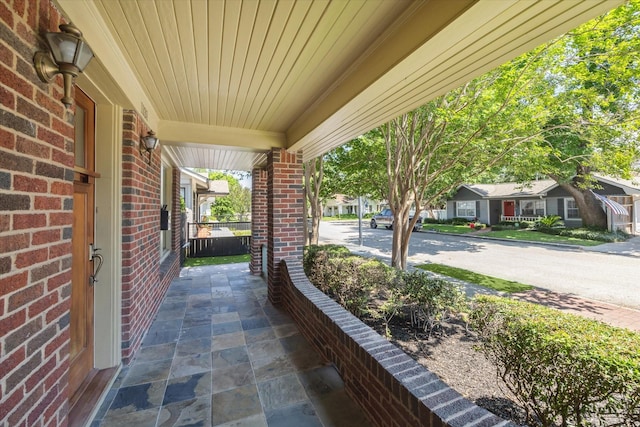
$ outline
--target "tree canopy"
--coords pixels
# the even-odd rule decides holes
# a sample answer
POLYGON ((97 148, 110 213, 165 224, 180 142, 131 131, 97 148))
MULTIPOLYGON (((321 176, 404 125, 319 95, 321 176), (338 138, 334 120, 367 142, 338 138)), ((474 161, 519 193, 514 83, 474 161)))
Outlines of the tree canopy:
POLYGON ((228 217, 232 215, 238 215, 240 219, 251 211, 251 190, 242 186, 237 178, 231 173, 220 171, 209 171, 208 178, 211 180, 226 180, 229 185, 229 195, 225 196, 217 197, 215 202, 212 206, 212 215, 219 217, 228 217))
POLYGON ((394 233, 392 264, 404 267, 410 234, 409 211, 412 207, 418 210, 432 204, 464 182, 472 182, 488 176, 495 180, 500 177, 525 182, 543 175, 551 177, 573 195, 586 225, 606 226, 606 219, 598 201, 590 190, 595 183, 590 174, 594 171, 623 178, 631 177, 633 163, 638 160, 638 108, 640 85, 640 0, 633 0, 617 9, 517 58, 502 66, 338 148, 325 156, 325 177, 331 180, 326 190, 353 195, 367 195, 388 201, 398 224, 394 233))

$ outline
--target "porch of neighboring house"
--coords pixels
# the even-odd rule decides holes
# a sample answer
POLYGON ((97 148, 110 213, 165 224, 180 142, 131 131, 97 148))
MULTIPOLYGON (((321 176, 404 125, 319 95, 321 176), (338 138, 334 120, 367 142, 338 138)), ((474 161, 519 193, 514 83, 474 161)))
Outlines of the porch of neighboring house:
POLYGON ((219 266, 183 268, 179 278, 174 279, 140 348, 130 365, 123 368, 105 399, 92 425, 96 427, 135 425, 141 426, 188 425, 285 426, 364 426, 372 425, 362 410, 347 394, 344 383, 333 366, 323 359, 304 337, 288 313, 268 301, 266 284, 263 278, 251 275, 246 264, 228 264, 219 266))

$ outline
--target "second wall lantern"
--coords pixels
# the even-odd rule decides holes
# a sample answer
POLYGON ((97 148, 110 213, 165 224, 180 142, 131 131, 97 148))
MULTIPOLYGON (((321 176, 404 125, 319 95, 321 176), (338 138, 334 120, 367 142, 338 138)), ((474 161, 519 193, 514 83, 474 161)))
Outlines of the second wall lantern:
POLYGON ((151 129, 146 136, 141 136, 139 147, 140 154, 144 154, 144 152, 148 153, 148 164, 151 165, 152 151, 157 147, 159 140, 151 129))
POLYGON ((71 23, 59 25, 61 32, 56 33, 50 32, 45 34, 46 40, 51 52, 37 52, 34 57, 34 63, 37 74, 41 80, 46 83, 50 83, 57 74, 62 74, 64 81, 64 94, 60 101, 68 108, 72 105, 71 88, 75 77, 84 70, 94 55, 91 49, 82 37, 81 31, 71 23))

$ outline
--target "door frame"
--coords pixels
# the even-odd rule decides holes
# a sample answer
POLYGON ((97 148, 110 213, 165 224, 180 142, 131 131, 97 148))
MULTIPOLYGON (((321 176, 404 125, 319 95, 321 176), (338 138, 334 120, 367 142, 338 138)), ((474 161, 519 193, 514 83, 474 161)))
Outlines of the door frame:
POLYGON ((96 208, 95 219, 95 241, 104 257, 104 262, 98 280, 94 287, 94 335, 101 338, 95 340, 94 363, 95 369, 106 369, 121 366, 122 320, 121 314, 122 300, 122 214, 121 206, 122 194, 122 160, 123 108, 112 101, 90 80, 81 75, 76 84, 95 101, 96 109, 95 169, 100 176, 95 185, 95 204, 96 208))

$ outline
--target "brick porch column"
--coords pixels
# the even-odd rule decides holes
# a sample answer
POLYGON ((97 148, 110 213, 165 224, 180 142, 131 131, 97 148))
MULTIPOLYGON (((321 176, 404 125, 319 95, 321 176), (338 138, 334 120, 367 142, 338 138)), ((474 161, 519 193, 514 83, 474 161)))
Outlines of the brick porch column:
POLYGON ((251 253, 250 270, 252 275, 261 275, 263 266, 262 263, 262 245, 267 245, 267 226, 268 222, 267 213, 267 170, 255 168, 252 172, 252 186, 251 209, 251 230, 252 234, 251 245, 251 253))
POLYGON ((267 164, 267 204, 268 210, 267 221, 267 239, 268 251, 267 255, 268 279, 268 298, 274 304, 280 304, 282 297, 282 285, 280 275, 280 261, 285 258, 301 258, 304 243, 303 220, 303 177, 302 152, 290 153, 283 149, 273 149, 268 153, 267 164))

